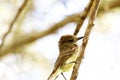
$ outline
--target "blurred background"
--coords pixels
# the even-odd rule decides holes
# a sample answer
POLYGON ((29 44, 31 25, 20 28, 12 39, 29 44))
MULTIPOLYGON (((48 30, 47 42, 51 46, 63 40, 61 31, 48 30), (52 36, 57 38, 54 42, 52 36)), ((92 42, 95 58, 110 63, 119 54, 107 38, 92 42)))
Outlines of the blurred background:
MULTIPOLYGON (((75 16, 81 12, 82 12, 89 2, 91 0, 0 0, 0 45, 4 41, 4 44, 1 49, 0 56, 0 80, 47 80, 47 78, 52 71, 56 60, 59 53, 58 46, 59 37, 65 34, 73 34, 74 31, 76 26, 76 21, 71 18, 70 19, 71 15, 75 16), (9 30, 11 30, 10 31, 7 36, 3 41, 3 39, 5 35, 9 30), (61 26, 58 28, 52 28, 56 26, 61 26)), ((84 58, 80 67, 78 76, 77 80, 120 80, 120 75, 119 77, 120 71, 120 32, 119 28, 120 22, 120 0, 101 0, 100 9, 99 7, 98 13, 96 17, 95 24, 90 35, 89 41, 85 52, 84 58)), ((77 36, 82 36, 84 35, 84 31, 87 25, 87 19, 86 19, 84 24, 83 24, 82 28, 77 36)), ((67 79, 69 80, 71 73, 71 71, 69 72, 64 73, 67 79)), ((64 80, 64 78, 60 75, 57 80, 64 80)), ((81 41, 77 42, 80 46, 81 41)))

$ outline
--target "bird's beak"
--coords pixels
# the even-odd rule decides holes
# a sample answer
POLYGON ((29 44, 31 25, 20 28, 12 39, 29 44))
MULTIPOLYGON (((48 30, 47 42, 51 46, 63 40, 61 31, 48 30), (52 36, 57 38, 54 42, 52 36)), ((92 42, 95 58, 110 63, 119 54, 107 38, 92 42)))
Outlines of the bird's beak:
POLYGON ((83 35, 82 37, 78 37, 77 40, 81 40, 80 39, 84 38, 83 35))

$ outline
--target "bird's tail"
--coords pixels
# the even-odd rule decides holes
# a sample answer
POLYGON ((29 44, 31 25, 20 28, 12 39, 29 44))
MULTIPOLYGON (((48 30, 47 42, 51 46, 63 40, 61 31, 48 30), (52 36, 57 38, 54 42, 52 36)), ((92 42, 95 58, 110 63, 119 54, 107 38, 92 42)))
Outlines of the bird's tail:
POLYGON ((61 75, 61 71, 59 70, 54 70, 50 75, 47 80, 56 80, 56 78, 57 78, 60 73, 61 75))
POLYGON ((54 70, 50 75, 47 80, 55 80, 57 78, 57 74, 56 76, 54 70))

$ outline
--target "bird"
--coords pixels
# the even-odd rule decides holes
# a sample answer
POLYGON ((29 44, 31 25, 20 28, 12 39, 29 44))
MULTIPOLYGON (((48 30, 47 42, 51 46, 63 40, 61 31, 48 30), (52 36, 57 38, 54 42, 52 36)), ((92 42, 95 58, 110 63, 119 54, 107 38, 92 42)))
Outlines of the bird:
POLYGON ((59 48, 59 54, 57 59, 54 65, 53 71, 52 72, 48 78, 47 80, 56 80, 57 78, 60 74, 63 75, 64 79, 66 80, 65 75, 64 77, 63 72, 65 72, 70 71, 73 67, 76 61, 78 55, 79 49, 79 45, 78 47, 77 41, 83 38, 84 37, 77 37, 74 35, 66 34, 68 35, 65 35, 61 36, 61 37, 58 43, 59 45, 58 44, 59 48))

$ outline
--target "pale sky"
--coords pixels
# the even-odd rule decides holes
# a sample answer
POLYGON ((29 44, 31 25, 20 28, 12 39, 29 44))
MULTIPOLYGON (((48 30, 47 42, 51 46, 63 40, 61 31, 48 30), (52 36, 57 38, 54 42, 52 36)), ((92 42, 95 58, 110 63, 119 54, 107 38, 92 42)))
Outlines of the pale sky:
MULTIPOLYGON (((96 18, 95 25, 90 35, 90 37, 85 54, 84 58, 80 67, 80 68, 77 80, 120 80, 119 73, 120 75, 120 32, 119 28, 120 22, 120 15, 118 11, 114 12, 105 13, 102 17, 96 18)), ((0 80, 46 80, 49 75, 53 69, 54 64, 57 57, 59 53, 58 46, 59 37, 65 34, 72 34, 76 26, 74 23, 72 23, 67 25, 63 28, 58 30, 57 33, 53 34, 36 41, 35 43, 30 45, 29 47, 25 48, 26 49, 28 53, 23 56, 24 55, 17 55, 7 56, 2 60, 0 62, 0 80), (23 58, 21 60, 21 57, 25 57, 23 58)), ((59 0, 34 0, 34 9, 30 11, 25 20, 21 26, 21 29, 27 34, 28 34, 32 31, 41 31, 46 29, 65 18, 67 16, 71 14, 77 13, 83 10, 89 0, 67 0, 67 4, 66 2, 64 6, 61 1, 64 1, 64 0, 57 1, 59 0)), ((0 37, 7 30, 8 24, 11 20, 8 19, 10 19, 16 14, 12 12, 18 8, 13 7, 15 6, 19 7, 21 3, 23 0, 18 1, 20 2, 16 1, 16 5, 12 6, 11 5, 10 3, 4 4, 0 3, 0 37)), ((66 75, 68 80, 72 72, 68 72, 64 74, 66 75)), ((78 36, 82 36, 83 35, 84 29, 82 29, 81 33, 78 34, 78 36)), ((64 80, 62 76, 59 76, 57 80, 64 80)), ((85 28, 87 24, 87 20, 86 20, 84 26, 83 24, 83 28, 85 28)), ((81 42, 82 41, 77 42, 80 44, 81 42)), ((16 0, 9 0, 11 1, 15 1, 16 0)))

